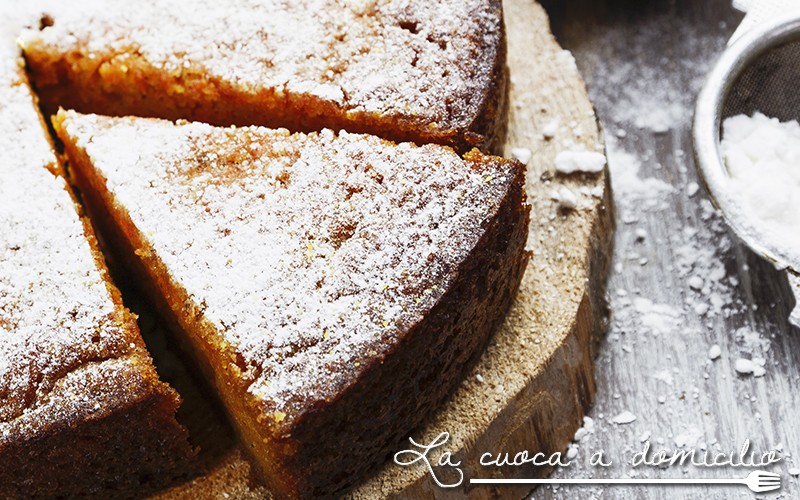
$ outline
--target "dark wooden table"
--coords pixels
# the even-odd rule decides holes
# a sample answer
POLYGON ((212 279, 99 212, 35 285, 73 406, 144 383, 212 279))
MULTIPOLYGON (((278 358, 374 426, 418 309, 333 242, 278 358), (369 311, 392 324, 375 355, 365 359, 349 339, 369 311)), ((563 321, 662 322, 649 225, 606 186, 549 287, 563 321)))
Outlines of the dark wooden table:
MULTIPOLYGON (((555 471, 554 478, 730 478, 746 476, 750 469, 727 467, 632 467, 629 460, 649 442, 652 449, 696 449, 698 458, 705 448, 710 454, 738 452, 747 438, 759 461, 763 451, 782 449, 783 461, 763 469, 783 474, 783 489, 767 497, 800 498, 800 474, 800 449, 800 399, 797 389, 800 378, 800 334, 786 319, 794 303, 785 277, 735 239, 697 184, 690 134, 694 100, 706 74, 743 16, 727 0, 653 1, 553 0, 544 3, 552 17, 553 30, 564 47, 572 51, 584 76, 606 134, 618 222, 613 270, 608 282, 613 319, 597 360, 598 397, 590 413, 595 427, 576 443, 572 466, 555 471), (738 359, 764 359, 765 376, 739 374, 734 367, 738 359), (606 468, 589 465, 590 455, 600 450, 614 463, 606 468), (719 358, 711 360, 708 352, 719 345, 719 358)), ((593 487, 541 487, 532 494, 536 498, 753 498, 746 486, 593 487)))

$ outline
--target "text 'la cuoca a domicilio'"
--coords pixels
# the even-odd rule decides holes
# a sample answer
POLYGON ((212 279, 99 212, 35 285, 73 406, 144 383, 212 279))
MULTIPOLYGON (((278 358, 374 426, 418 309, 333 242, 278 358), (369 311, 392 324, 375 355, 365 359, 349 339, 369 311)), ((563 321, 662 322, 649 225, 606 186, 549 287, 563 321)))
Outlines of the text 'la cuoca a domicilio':
MULTIPOLYGON (((750 440, 746 439, 738 451, 724 452, 686 448, 670 450, 652 450, 649 440, 645 442, 642 449, 634 454, 628 462, 631 467, 663 467, 693 465, 697 467, 734 467, 757 468, 780 462, 783 458, 780 452, 774 449, 758 454, 751 450, 750 440)), ((454 458, 452 452, 441 449, 449 440, 450 436, 448 432, 442 432, 428 444, 421 444, 409 438, 412 448, 397 452, 394 457, 395 463, 401 466, 410 466, 421 463, 439 487, 448 488, 460 486, 465 479, 461 461, 454 458), (450 471, 457 479, 447 482, 442 481, 434 470, 434 466, 438 467, 441 474, 450 471), (431 455, 436 453, 440 453, 435 461, 431 455)), ((498 453, 486 452, 480 456, 479 464, 484 467, 556 466, 568 467, 573 463, 560 452, 548 454, 524 450, 514 453, 502 452, 498 453)), ((591 454, 590 464, 599 467, 607 467, 612 465, 612 460, 606 457, 604 451, 597 451, 591 454)))

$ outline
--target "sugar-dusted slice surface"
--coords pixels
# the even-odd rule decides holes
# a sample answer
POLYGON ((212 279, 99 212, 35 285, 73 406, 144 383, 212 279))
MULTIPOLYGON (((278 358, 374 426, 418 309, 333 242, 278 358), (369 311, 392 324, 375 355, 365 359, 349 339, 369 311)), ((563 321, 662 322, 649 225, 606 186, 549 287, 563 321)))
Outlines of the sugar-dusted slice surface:
POLYGON ((62 177, 43 122, 21 66, 16 48, 0 39, 0 498, 139 495, 184 473, 191 453, 185 432, 174 419, 180 398, 171 388, 160 382, 139 334, 135 319, 121 304, 119 293, 110 282, 90 226, 83 220, 62 177))
POLYGON ((388 450, 424 420, 460 380, 504 314, 517 289, 527 261, 525 249, 529 208, 524 203, 524 173, 521 164, 472 152, 461 158, 448 147, 391 143, 371 136, 326 131, 306 135, 262 128, 218 128, 203 124, 139 118, 112 118, 61 111, 55 120, 56 130, 64 142, 76 180, 95 222, 101 225, 120 256, 176 325, 215 387, 273 491, 281 495, 331 494, 349 486, 384 459, 388 450))
POLYGON ((67 2, 49 1, 41 25, 21 36, 29 69, 47 108, 54 111, 60 106, 101 114, 186 118, 221 125, 261 125, 299 130, 344 129, 353 132, 365 132, 395 140, 449 144, 464 150, 476 146, 486 150, 502 145, 506 115, 505 38, 501 0, 394 0, 345 2, 337 0, 192 0, 157 0, 146 2, 97 0, 67 2))

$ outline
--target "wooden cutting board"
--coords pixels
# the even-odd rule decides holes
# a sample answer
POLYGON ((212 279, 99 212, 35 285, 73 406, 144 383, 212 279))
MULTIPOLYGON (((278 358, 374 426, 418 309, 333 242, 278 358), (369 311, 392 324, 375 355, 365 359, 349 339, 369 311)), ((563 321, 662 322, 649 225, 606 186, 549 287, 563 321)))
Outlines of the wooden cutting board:
MULTIPOLYGON (((442 489, 432 480, 423 462, 405 468, 389 462, 349 495, 359 499, 393 496, 412 498, 453 497, 491 498, 524 496, 530 488, 470 486, 468 477, 538 477, 550 472, 546 467, 481 467, 478 460, 483 453, 526 450, 548 454, 566 450, 594 396, 593 353, 607 323, 605 281, 611 257, 613 218, 608 173, 557 176, 553 163, 558 152, 585 149, 602 152, 602 140, 593 109, 571 55, 560 48, 550 32, 547 14, 534 0, 505 0, 511 79, 511 104, 507 155, 516 147, 528 148, 534 153, 528 165, 527 191, 533 211, 528 248, 534 252, 517 299, 507 319, 475 369, 429 424, 412 436, 419 443, 429 443, 446 430, 450 440, 438 450, 452 452, 454 462, 462 462, 465 479, 459 488, 442 489), (564 186, 578 197, 578 209, 566 210, 550 197, 564 186), (545 138, 543 132, 555 123, 559 124, 552 138, 545 138)), ((202 391, 182 381, 180 373, 164 373, 164 377, 187 399, 185 414, 194 440, 201 445, 211 473, 158 495, 167 498, 227 497, 238 498, 269 496, 268 491, 257 484, 230 430, 225 426, 218 410, 203 401, 202 391)), ((440 469, 436 473, 442 481, 454 480, 453 472, 440 469)), ((431 452, 430 459, 435 464, 438 454, 431 452)))

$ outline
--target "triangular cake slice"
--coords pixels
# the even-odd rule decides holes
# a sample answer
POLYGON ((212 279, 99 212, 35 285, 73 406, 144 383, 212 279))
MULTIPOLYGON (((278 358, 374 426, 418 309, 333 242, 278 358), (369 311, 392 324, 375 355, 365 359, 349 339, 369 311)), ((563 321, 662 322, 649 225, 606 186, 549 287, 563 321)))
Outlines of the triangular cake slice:
POLYGON ((527 263, 526 243, 529 209, 524 200, 523 165, 474 151, 461 158, 449 148, 433 145, 395 144, 375 137, 325 130, 307 135, 263 128, 218 128, 206 124, 141 118, 112 118, 61 111, 53 122, 64 143, 74 177, 95 222, 101 225, 119 255, 176 324, 214 386, 272 490, 280 497, 333 494, 351 485, 377 464, 449 394, 479 354, 512 301, 527 263))
POLYGON ((191 454, 185 430, 174 419, 180 398, 170 387, 160 382, 141 338, 133 315, 122 306, 119 292, 112 285, 89 224, 83 220, 62 176, 38 109, 15 50, 0 42, 0 250, 0 498, 110 497, 140 495, 183 474, 191 454))
POLYGON ((60 106, 93 113, 191 119, 219 125, 260 125, 309 131, 327 128, 369 133, 394 140, 443 143, 465 151, 473 146, 488 150, 503 144, 507 84, 505 38, 501 0, 364 0, 343 2, 339 0, 153 0, 146 2, 95 0, 73 2, 49 1, 40 26, 21 36, 28 67, 47 110, 54 111, 60 106))

